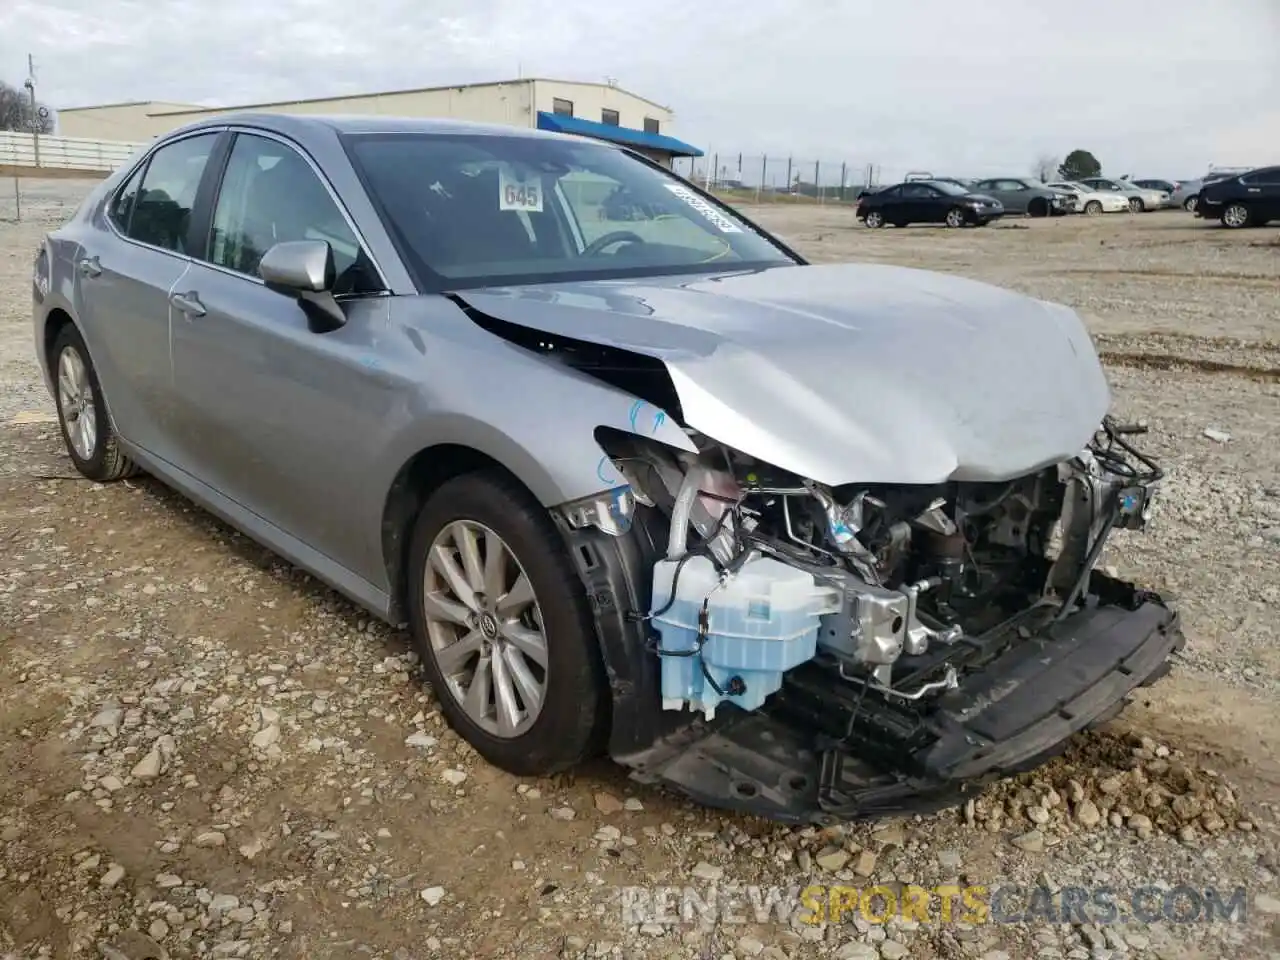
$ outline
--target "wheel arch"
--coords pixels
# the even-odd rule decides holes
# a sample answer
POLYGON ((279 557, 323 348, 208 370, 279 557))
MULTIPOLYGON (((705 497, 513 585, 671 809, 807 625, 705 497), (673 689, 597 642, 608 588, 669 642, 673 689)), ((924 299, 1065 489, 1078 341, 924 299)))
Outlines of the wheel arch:
POLYGON ((541 502, 546 500, 518 472, 490 453, 473 446, 456 442, 440 442, 422 448, 408 457, 396 472, 385 495, 381 514, 380 539, 389 590, 389 611, 392 622, 399 624, 407 622, 409 551, 414 523, 423 506, 434 492, 447 482, 459 476, 482 471, 500 474, 541 502))
POLYGON ((62 330, 69 326, 78 327, 70 313, 62 307, 53 307, 45 316, 40 338, 42 371, 51 390, 55 379, 54 368, 57 359, 53 357, 53 347, 62 330))

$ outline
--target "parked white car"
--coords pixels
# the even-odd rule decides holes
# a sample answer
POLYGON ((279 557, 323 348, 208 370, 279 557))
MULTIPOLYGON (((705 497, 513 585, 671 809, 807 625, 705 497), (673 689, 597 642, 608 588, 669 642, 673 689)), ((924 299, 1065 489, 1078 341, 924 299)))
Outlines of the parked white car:
POLYGON ((1068 181, 1049 182, 1048 187, 1074 194, 1077 198, 1076 211, 1091 215, 1099 215, 1103 213, 1128 212, 1130 209, 1129 198, 1119 193, 1098 191, 1078 182, 1068 181))
POLYGON ((1101 192, 1124 195, 1132 212, 1138 213, 1157 210, 1166 206, 1169 200, 1169 194, 1163 191, 1144 189, 1129 181, 1102 177, 1090 177, 1079 182, 1086 187, 1101 192))

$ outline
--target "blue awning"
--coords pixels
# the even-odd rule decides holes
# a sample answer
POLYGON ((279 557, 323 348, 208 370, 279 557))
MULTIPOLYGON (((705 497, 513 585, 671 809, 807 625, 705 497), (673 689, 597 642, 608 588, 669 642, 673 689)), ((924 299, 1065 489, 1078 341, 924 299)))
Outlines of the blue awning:
POLYGON ((672 137, 641 130, 596 122, 561 114, 539 111, 537 115, 537 129, 586 136, 634 147, 686 157, 700 157, 705 154, 702 150, 672 137))

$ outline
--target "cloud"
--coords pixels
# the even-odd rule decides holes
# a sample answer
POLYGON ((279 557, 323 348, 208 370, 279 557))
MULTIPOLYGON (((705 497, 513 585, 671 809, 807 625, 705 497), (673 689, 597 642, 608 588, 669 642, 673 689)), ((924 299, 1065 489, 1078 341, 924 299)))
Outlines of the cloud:
POLYGON ((962 174, 1025 173, 1036 156, 1090 148, 1110 171, 1189 177, 1212 163, 1280 161, 1273 103, 1280 84, 1280 7, 1272 0, 1163 0, 1080 0, 1068 6, 1013 0, 703 0, 434 0, 362 0, 354 5, 306 0, 95 0, 8 0, 0 17, 0 75, 20 82, 29 46, 38 63, 38 92, 57 107, 136 99, 235 104, 503 79, 522 74, 593 80, 615 77, 622 86, 676 108, 676 134, 735 161, 737 153, 827 164, 880 165, 887 175, 913 167, 962 174))

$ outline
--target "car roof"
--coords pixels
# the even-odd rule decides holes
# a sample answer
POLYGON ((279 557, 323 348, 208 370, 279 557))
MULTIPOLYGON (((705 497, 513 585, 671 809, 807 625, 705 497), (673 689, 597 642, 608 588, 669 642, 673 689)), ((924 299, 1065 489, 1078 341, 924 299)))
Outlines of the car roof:
POLYGON ((187 124, 165 136, 233 125, 252 127, 300 140, 335 134, 418 134, 492 136, 558 139, 573 142, 589 141, 609 148, 611 144, 579 136, 499 124, 466 121, 449 118, 329 114, 306 114, 243 111, 216 115, 187 124))

